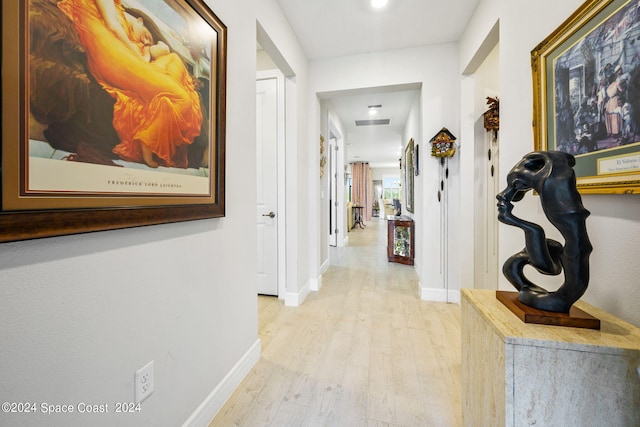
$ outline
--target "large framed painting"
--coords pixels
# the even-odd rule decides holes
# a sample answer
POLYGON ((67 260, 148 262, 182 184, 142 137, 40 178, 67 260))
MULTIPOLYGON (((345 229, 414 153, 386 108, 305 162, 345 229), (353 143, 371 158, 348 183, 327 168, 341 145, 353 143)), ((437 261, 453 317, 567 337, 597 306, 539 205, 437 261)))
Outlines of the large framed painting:
POLYGON ((414 159, 414 141, 412 137, 407 144, 404 151, 404 177, 406 210, 414 214, 414 166, 415 168, 414 159))
POLYGON ((534 137, 536 149, 565 151, 576 157, 575 169, 578 188, 582 193, 640 193, 640 3, 629 0, 589 0, 571 15, 563 24, 532 51, 532 62, 534 86, 534 137))
POLYGON ((2 2, 2 117, 0 242, 224 216, 226 64, 226 27, 202 0, 28 0, 2 2))

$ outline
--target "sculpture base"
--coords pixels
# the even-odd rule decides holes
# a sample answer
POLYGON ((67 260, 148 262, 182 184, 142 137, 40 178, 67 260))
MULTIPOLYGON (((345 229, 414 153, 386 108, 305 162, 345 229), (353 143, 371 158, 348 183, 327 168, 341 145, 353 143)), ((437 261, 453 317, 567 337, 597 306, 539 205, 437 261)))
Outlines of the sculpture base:
POLYGON ((636 370, 640 365, 640 329, 580 300, 574 304, 602 321, 600 330, 535 325, 522 322, 496 298, 495 290, 461 289, 461 388, 462 426, 557 426, 562 425, 585 426, 602 426, 619 425, 640 427, 640 383, 636 370))
POLYGON ((580 309, 574 306, 571 307, 569 314, 546 311, 537 309, 526 305, 519 301, 517 292, 496 291, 496 298, 525 323, 571 327, 600 330, 600 320, 592 316, 580 309))

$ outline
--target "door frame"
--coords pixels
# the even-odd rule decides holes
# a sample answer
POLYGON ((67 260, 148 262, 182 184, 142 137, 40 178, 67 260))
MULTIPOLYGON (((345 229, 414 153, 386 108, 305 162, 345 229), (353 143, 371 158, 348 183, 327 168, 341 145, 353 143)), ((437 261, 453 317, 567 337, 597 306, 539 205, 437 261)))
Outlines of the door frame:
POLYGON ((261 80, 275 79, 277 83, 277 152, 277 207, 276 224, 278 229, 277 234, 277 275, 278 299, 284 299, 286 291, 287 264, 286 255, 286 145, 285 128, 286 120, 285 116, 286 112, 285 103, 285 77, 283 73, 277 69, 261 71, 256 71, 256 81, 261 80))
MULTIPOLYGON (((499 85, 500 55, 499 45, 500 23, 497 19, 478 47, 473 57, 463 69, 461 84, 461 131, 460 139, 474 142, 469 150, 460 150, 460 200, 473 200, 474 209, 461 210, 459 236, 473 236, 473 239, 460 239, 460 259, 468 259, 474 262, 461 263, 460 283, 473 284, 473 288, 481 288, 486 281, 484 275, 478 269, 483 268, 484 264, 478 262, 478 249, 487 247, 486 241, 476 242, 481 237, 476 234, 478 227, 483 226, 486 220, 487 206, 495 207, 495 196, 488 190, 482 195, 478 195, 478 186, 486 184, 485 175, 476 176, 477 171, 486 172, 490 167, 487 161, 487 152, 485 147, 487 132, 480 123, 483 114, 486 110, 486 97, 499 95, 499 85), (481 72, 481 67, 493 52, 497 48, 497 70, 490 82, 486 82, 481 72)), ((495 258, 497 266, 496 277, 489 280, 491 289, 499 289, 504 278, 500 273, 500 230, 496 223, 494 244, 497 252, 495 258)), ((494 167, 496 179, 499 188, 501 174, 499 162, 500 155, 498 150, 493 155, 497 163, 494 167)), ((490 219, 497 221, 497 214, 493 214, 490 219)))

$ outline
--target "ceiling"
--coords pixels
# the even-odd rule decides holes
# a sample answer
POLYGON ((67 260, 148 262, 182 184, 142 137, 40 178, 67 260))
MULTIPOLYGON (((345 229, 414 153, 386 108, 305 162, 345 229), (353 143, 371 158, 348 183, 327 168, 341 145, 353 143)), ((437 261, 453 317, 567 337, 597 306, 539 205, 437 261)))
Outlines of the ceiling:
POLYGON ((328 97, 320 96, 331 101, 335 113, 339 118, 344 128, 348 162, 368 162, 371 167, 384 168, 398 167, 402 151, 402 139, 405 126, 411 105, 419 96, 420 85, 405 85, 401 86, 382 87, 338 93, 328 97), (389 125, 356 126, 356 121, 365 120, 384 120, 389 119, 389 125), (382 105, 376 110, 376 115, 371 115, 367 106, 371 105, 382 105))
POLYGON ((277 0, 309 58, 315 59, 434 44, 453 42, 458 41, 479 0, 391 0, 383 9, 375 10, 370 6, 370 0, 277 0))
MULTIPOLYGON (((370 6, 370 0, 277 0, 310 60, 318 59, 458 41, 479 0, 391 0, 383 9, 375 10, 370 6)), ((397 167, 401 149, 402 135, 411 105, 420 92, 420 87, 395 87, 373 88, 362 91, 349 91, 328 95, 319 94, 321 98, 330 99, 341 122, 347 131, 347 161, 367 161, 374 167, 397 167), (355 127, 354 120, 391 118, 389 125, 355 127), (375 117, 368 115, 367 105, 383 105, 375 117)))

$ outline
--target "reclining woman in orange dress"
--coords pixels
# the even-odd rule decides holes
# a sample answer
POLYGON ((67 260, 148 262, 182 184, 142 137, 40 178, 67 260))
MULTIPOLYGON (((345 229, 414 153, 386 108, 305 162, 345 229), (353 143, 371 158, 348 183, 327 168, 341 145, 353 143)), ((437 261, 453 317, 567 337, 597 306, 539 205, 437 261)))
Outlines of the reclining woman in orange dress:
POLYGON ((126 13, 119 0, 62 0, 57 5, 73 22, 86 53, 90 72, 98 82, 115 100, 113 125, 120 138, 120 143, 112 150, 124 160, 144 163, 151 167, 165 166, 187 168, 187 148, 200 133, 202 121, 200 100, 192 79, 178 55, 171 53, 165 43, 153 45, 153 38, 141 18, 136 18, 126 13))

